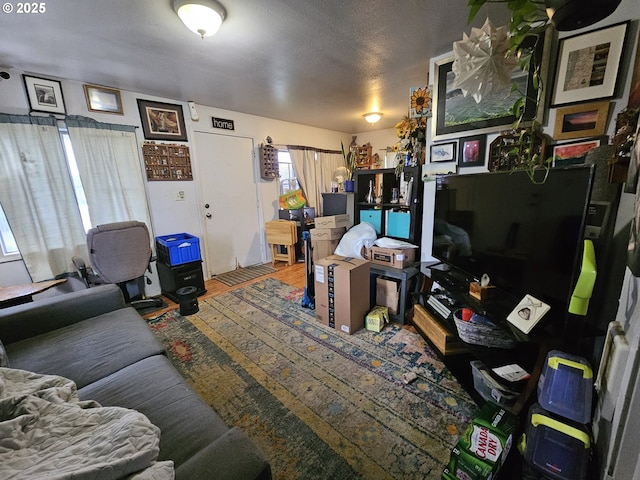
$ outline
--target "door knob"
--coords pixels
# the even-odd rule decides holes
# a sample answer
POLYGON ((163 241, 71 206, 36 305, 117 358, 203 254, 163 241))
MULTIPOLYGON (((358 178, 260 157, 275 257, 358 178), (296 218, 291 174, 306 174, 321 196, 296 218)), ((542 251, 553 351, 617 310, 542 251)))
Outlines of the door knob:
POLYGON ((204 206, 204 208, 208 209, 209 207, 210 209, 210 206, 207 202, 204 206))
POLYGON ((205 215, 207 219, 208 217, 209 219, 213 217, 212 216, 211 213, 208 213, 205 215))

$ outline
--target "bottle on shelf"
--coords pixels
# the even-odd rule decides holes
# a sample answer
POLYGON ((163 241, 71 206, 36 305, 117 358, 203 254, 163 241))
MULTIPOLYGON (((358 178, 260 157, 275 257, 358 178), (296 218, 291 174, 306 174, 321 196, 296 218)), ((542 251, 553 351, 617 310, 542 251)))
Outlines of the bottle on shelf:
POLYGON ((365 198, 365 202, 370 204, 374 203, 374 195, 373 184, 373 180, 370 180, 369 183, 369 190, 365 198))

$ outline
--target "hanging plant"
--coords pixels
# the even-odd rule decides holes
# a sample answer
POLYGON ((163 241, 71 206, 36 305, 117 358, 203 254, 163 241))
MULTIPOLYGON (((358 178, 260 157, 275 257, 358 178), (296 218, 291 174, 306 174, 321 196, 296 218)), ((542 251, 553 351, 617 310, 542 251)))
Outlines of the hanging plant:
POLYGON ((527 93, 521 91, 515 83, 511 85, 511 92, 521 93, 511 108, 511 113, 515 116, 516 120, 512 126, 513 130, 519 133, 518 144, 514 148, 513 152, 521 151, 522 156, 521 161, 513 170, 525 170, 533 183, 545 183, 552 163, 552 157, 544 160, 536 150, 534 143, 535 133, 542 131, 542 125, 537 118, 538 109, 544 95, 544 83, 541 75, 542 65, 541 56, 537 54, 547 30, 551 25, 547 15, 544 2, 529 0, 469 0, 468 5, 470 9, 468 23, 473 20, 482 6, 488 3, 504 3, 511 12, 511 16, 507 35, 508 47, 504 49, 504 57, 513 58, 517 66, 532 77, 533 97, 529 97, 527 93), (533 118, 525 120, 525 107, 528 100, 532 100, 535 106, 533 118), (537 179, 537 172, 541 169, 545 169, 542 179, 537 179))

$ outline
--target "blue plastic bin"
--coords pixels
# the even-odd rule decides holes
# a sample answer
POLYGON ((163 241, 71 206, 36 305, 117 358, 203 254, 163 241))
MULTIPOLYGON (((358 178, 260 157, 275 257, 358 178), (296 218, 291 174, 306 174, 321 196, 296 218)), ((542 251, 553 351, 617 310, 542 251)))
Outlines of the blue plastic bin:
POLYGON ((174 266, 201 260, 201 257, 198 237, 185 233, 177 233, 175 234, 156 237, 156 250, 158 261, 170 266, 174 266))
POLYGON ((593 380, 593 373, 588 361, 581 357, 556 350, 548 353, 538 384, 538 401, 541 407, 548 411, 579 423, 586 424, 590 422, 591 416, 593 380))

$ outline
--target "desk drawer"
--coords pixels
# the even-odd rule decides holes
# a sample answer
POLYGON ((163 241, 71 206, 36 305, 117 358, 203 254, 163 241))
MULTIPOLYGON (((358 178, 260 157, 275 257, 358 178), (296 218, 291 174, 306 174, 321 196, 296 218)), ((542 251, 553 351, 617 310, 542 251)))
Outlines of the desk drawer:
POLYGON ((438 322, 436 318, 421 305, 415 305, 414 309, 413 322, 415 326, 424 336, 428 338, 431 342, 440 352, 443 356, 465 353, 466 351, 463 343, 458 337, 447 330, 443 325, 438 322))

